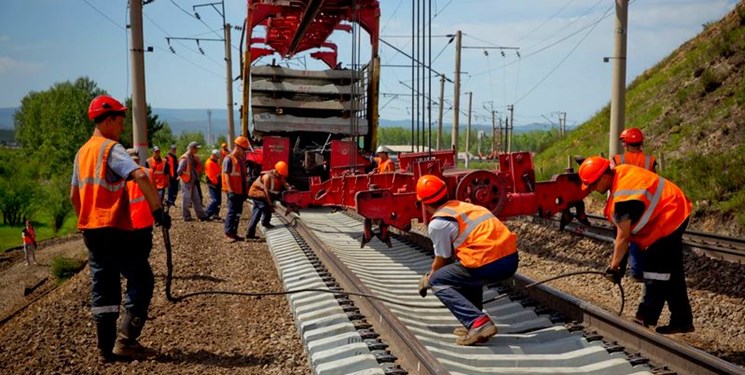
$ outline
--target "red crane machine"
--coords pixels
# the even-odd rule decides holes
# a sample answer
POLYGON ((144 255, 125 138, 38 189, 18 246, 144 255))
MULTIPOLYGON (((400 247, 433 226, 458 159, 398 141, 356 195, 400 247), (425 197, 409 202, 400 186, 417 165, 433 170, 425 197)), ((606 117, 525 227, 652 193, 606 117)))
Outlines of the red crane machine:
POLYGON ((279 160, 289 162, 292 180, 302 189, 283 192, 282 202, 292 211, 312 206, 334 206, 352 209, 365 218, 363 245, 376 236, 390 246, 389 225, 404 231, 411 230, 413 219, 422 222, 429 219, 416 200, 415 188, 417 179, 426 173, 442 177, 448 185, 449 198, 466 201, 486 207, 501 219, 522 215, 536 215, 546 218, 561 214, 561 228, 574 218, 587 222, 582 199, 587 195, 577 174, 570 168, 548 181, 536 182, 532 157, 529 152, 504 153, 499 155, 498 168, 494 171, 456 169, 455 150, 400 154, 398 170, 394 173, 365 175, 364 170, 370 163, 363 155, 376 145, 378 90, 380 65, 378 55, 380 4, 375 0, 344 1, 340 0, 248 0, 247 45, 242 77, 251 77, 251 84, 244 83, 243 127, 247 134, 249 95, 252 113, 253 137, 263 142, 263 148, 248 154, 248 159, 270 168, 279 160), (327 40, 334 30, 351 32, 355 23, 368 33, 371 46, 370 61, 359 69, 342 69, 337 62, 337 46, 327 40), (251 66, 251 62, 262 56, 278 54, 285 59, 315 48, 310 56, 325 63, 331 69, 320 71, 298 70, 271 65, 259 67, 251 66), (265 37, 251 37, 256 27, 266 28, 265 37), (380 228, 376 234, 373 229, 374 225, 380 228))

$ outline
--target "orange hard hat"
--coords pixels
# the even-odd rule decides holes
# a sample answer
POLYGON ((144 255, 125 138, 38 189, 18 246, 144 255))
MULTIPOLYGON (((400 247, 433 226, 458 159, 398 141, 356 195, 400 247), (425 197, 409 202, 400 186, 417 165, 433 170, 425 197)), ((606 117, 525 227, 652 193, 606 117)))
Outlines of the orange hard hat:
POLYGON ((593 156, 584 160, 579 169, 579 176, 582 182, 586 187, 596 182, 601 176, 610 166, 610 162, 609 160, 599 156, 593 156))
POLYGON ((628 129, 624 129, 619 136, 619 140, 624 141, 625 141, 625 138, 628 133, 628 129))
POLYGON ((425 204, 431 204, 437 202, 447 195, 447 184, 440 178, 433 175, 425 175, 420 177, 417 183, 416 190, 416 194, 417 200, 425 204))
POLYGON ((278 161, 275 165, 275 169, 278 173, 284 177, 288 177, 289 173, 288 166, 286 162, 282 161, 278 161))
POLYGON ((100 116, 110 112, 125 112, 128 108, 112 97, 107 95, 100 95, 93 99, 90 104, 88 110, 88 119, 93 120, 100 116))
MULTIPOLYGON (((235 144, 240 147, 244 149, 248 149, 249 147, 249 143, 247 138, 243 136, 238 136, 234 141, 235 144)), ((223 143, 223 147, 227 146, 227 144, 223 143)))
POLYGON ((624 139, 625 143, 630 144, 638 144, 643 142, 644 138, 643 134, 641 130, 637 128, 629 128, 626 134, 624 139))

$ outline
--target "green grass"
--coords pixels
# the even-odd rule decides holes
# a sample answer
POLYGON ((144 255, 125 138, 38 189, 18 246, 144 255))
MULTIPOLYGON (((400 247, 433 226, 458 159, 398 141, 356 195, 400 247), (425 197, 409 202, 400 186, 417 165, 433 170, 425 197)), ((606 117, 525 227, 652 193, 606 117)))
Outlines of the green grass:
POLYGON ((85 261, 80 259, 63 257, 59 256, 52 259, 51 266, 51 272, 58 284, 68 279, 78 273, 85 265, 85 261))
MULTIPOLYGON (((24 226, 18 226, 0 225, 0 252, 4 252, 11 248, 22 245, 21 232, 24 226)), ((51 222, 51 218, 45 213, 31 219, 37 235, 37 241, 40 241, 55 237, 52 231, 51 222)), ((77 218, 73 215, 69 215, 65 220, 62 227, 56 236, 62 236, 76 232, 77 218)))

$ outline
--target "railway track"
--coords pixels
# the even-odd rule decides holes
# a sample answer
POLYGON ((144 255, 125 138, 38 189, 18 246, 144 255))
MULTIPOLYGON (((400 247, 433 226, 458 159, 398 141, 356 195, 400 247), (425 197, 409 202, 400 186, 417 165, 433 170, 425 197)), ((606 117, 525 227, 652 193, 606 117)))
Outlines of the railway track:
POLYGON ((273 218, 276 227, 265 232, 267 242, 286 289, 317 287, 339 288, 340 294, 299 293, 288 297, 301 336, 307 348, 312 367, 317 374, 443 374, 532 373, 633 374, 745 374, 743 369, 712 356, 662 337, 584 302, 543 285, 529 289, 524 288, 533 281, 517 274, 510 282, 487 289, 484 299, 508 295, 484 306, 499 328, 499 333, 486 344, 470 347, 457 346, 452 332, 459 324, 433 295, 422 299, 416 291, 419 278, 429 269, 431 258, 426 238, 413 233, 395 235, 391 249, 376 239, 360 249, 361 222, 345 213, 320 209, 306 211, 291 220, 273 218), (393 302, 344 295, 342 291, 377 295, 393 302))
MULTIPOLYGON (((683 236, 683 244, 692 250, 700 254, 704 254, 713 258, 729 260, 738 263, 745 263, 745 239, 690 230, 687 230, 683 236)), ((603 216, 597 215, 587 215, 591 223, 590 227, 575 223, 570 224, 566 226, 565 230, 600 240, 611 242, 613 241, 613 227, 603 216)), ((535 221, 558 227, 558 220, 548 220, 536 218, 535 221)))

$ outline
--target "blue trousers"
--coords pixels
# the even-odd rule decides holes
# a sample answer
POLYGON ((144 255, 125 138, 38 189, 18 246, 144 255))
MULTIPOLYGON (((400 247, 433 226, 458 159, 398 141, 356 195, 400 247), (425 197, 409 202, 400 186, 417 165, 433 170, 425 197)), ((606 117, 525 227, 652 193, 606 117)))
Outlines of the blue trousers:
POLYGON ((254 237, 256 233, 256 228, 258 225, 260 219, 261 219, 262 225, 266 226, 270 224, 272 213, 268 204, 265 199, 256 199, 252 198, 253 204, 253 208, 251 216, 251 220, 247 232, 246 237, 254 237))
POLYGON ((455 317, 464 327, 469 328, 477 318, 483 315, 483 285, 507 279, 512 276, 517 270, 519 259, 517 252, 477 268, 466 268, 458 262, 449 264, 435 271, 430 277, 431 289, 441 302, 452 312, 455 317))
POLYGON ((179 182, 177 178, 173 178, 169 180, 169 183, 166 202, 170 205, 175 205, 175 201, 177 196, 179 186, 179 182))
POLYGON ((220 208, 222 195, 221 187, 219 184, 215 186, 208 184, 208 190, 210 198, 210 202, 205 212, 207 217, 211 217, 215 215, 219 215, 220 208))
POLYGON ((240 217, 243 211, 243 205, 247 197, 244 195, 238 195, 229 193, 227 199, 227 212, 224 224, 224 233, 236 235, 240 217))
POLYGON ((645 253, 640 250, 639 246, 633 243, 629 243, 629 266, 630 274, 635 277, 639 278, 643 278, 643 271, 644 259, 645 253))
POLYGON ((682 236, 688 224, 687 219, 675 232, 658 240, 645 250, 646 256, 644 267, 644 293, 640 304, 637 310, 636 317, 644 321, 648 325, 656 325, 666 301, 670 312, 670 325, 678 327, 687 327, 693 324, 692 312, 688 297, 683 265, 682 242, 682 236))

